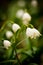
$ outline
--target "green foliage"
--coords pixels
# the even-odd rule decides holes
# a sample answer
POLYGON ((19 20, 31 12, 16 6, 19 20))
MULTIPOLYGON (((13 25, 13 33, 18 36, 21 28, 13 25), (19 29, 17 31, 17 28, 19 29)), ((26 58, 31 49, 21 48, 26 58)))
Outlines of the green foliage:
MULTIPOLYGON (((1 29, 0 29, 0 60, 1 61, 0 64, 8 65, 9 64, 9 65, 21 65, 23 61, 28 58, 27 57, 30 57, 33 58, 37 51, 38 52, 41 46, 43 47, 43 33, 42 33, 42 29, 43 29, 43 24, 39 24, 39 22, 36 21, 39 19, 37 18, 38 10, 37 7, 36 8, 35 7, 33 7, 31 5, 28 5, 28 3, 27 2, 25 2, 26 3, 24 7, 20 7, 17 5, 17 3, 15 4, 15 3, 10 3, 10 4, 7 10, 7 13, 6 13, 7 19, 4 21, 3 25, 1 26, 1 29), (32 20, 30 21, 30 23, 28 23, 28 25, 25 26, 22 22, 23 20, 22 20, 22 17, 21 18, 18 18, 16 17, 16 14, 19 9, 23 9, 25 11, 25 9, 30 13, 31 16, 32 16, 32 20), (34 28, 34 25, 42 33, 42 36, 38 38, 34 39, 27 38, 27 36, 26 36, 26 29, 27 29, 27 27, 34 28), (4 40, 7 40, 11 42, 11 46, 7 49, 5 48, 3 43, 4 40), (16 33, 12 29, 12 25, 15 24, 15 23, 18 24, 20 26, 20 29, 19 30, 18 29, 16 33), (9 39, 6 37, 6 31, 11 31, 13 33, 13 36, 9 39), (29 6, 30 9, 28 9, 28 6, 29 6), (35 25, 38 24, 38 27, 35 25), (27 7, 27 8, 26 7, 27 7)), ((28 65, 37 65, 37 63, 30 63, 28 65)), ((30 60, 30 58, 29 59, 30 60)), ((24 0, 25 1, 25 0, 24 0)), ((31 3, 30 3, 31 4, 31 3)))

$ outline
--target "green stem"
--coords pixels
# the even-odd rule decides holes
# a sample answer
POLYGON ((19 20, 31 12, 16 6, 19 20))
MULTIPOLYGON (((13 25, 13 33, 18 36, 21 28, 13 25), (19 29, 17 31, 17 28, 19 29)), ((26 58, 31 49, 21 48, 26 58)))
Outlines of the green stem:
POLYGON ((18 57, 17 52, 15 47, 16 58, 19 64, 20 65, 21 65, 21 63, 18 57))
POLYGON ((30 40, 30 47, 33 55, 33 51, 31 39, 30 40))
POLYGON ((21 65, 21 63, 18 57, 17 52, 15 47, 13 47, 10 57, 10 59, 12 59, 14 54, 14 50, 15 52, 16 58, 18 62, 19 65, 21 65))
POLYGON ((14 55, 14 50, 15 52, 16 58, 18 62, 19 65, 21 65, 21 63, 18 57, 16 49, 16 44, 17 46, 16 39, 16 35, 15 38, 15 43, 12 44, 12 51, 10 56, 11 60, 13 55, 14 55))
POLYGON ((31 24, 29 24, 29 27, 33 28, 35 27, 31 24))
POLYGON ((16 47, 20 44, 28 38, 26 38, 22 40, 16 45, 16 47))

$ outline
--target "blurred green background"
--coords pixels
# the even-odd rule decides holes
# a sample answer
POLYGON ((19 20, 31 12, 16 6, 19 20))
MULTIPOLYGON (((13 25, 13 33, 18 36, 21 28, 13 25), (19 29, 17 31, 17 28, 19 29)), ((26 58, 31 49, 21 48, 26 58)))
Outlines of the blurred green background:
MULTIPOLYGON (((43 56, 43 0, 33 0, 33 1, 37 1, 38 2, 33 5, 33 4, 31 4, 32 3, 32 0, 0 0, 0 30, 4 23, 10 20, 13 21, 19 24, 19 22, 17 22, 17 20, 19 21, 18 19, 16 20, 16 12, 21 9, 25 10, 26 9, 28 13, 31 15, 32 19, 30 23, 36 28, 39 30, 42 35, 41 37, 39 37, 39 39, 33 40, 31 41, 33 43, 33 45, 35 45, 36 47, 40 49, 36 52, 36 54, 34 55, 34 58, 31 58, 31 56, 28 57, 26 57, 26 59, 25 60, 22 59, 23 61, 22 61, 22 65, 26 64, 25 65, 35 65, 35 64, 31 64, 33 62, 33 63, 37 63, 37 64, 43 65, 43 61, 40 60, 43 60, 41 57, 43 56), (30 59, 30 61, 27 60, 30 59), (34 61, 31 60, 34 60, 34 61), (37 40, 39 40, 37 41, 37 40), (34 44, 34 43, 36 43, 34 44), (39 60, 37 61, 37 60, 39 60), (28 63, 28 62, 30 62, 28 63)), ((3 50, 3 49, 0 49, 0 56, 1 56, 1 50, 3 50)), ((26 41, 28 42, 27 40, 26 41)), ((20 50, 22 51, 21 49, 20 50)), ((12 65, 12 64, 9 64, 12 65)), ((1 37, 1 35, 0 36, 1 37)), ((3 54, 3 52, 2 53, 3 54)), ((21 20, 20 20, 21 21, 21 20)), ((9 24, 9 23, 8 24, 9 24)), ((25 36, 25 35, 24 35, 25 36)), ((0 38, 1 39, 1 38, 0 38)), ((19 41, 19 40, 18 41, 19 41)), ((1 42, 0 43, 1 43, 1 42)), ((0 44, 1 45, 1 44, 0 44)), ((5 53, 5 52, 4 52, 5 53)), ((24 56, 23 57, 24 57, 24 56)), ((1 58, 0 58, 1 59, 1 58)), ((3 59, 3 58, 2 58, 3 59)), ((6 65, 6 64, 5 65, 6 65)))

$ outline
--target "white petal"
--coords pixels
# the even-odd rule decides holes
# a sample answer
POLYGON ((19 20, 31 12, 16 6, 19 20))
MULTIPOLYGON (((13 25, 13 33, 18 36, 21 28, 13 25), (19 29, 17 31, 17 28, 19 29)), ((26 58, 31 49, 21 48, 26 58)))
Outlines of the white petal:
POLYGON ((41 35, 39 31, 37 29, 33 28, 34 29, 28 28, 26 30, 26 34, 29 39, 29 36, 32 40, 32 38, 36 39, 36 37, 39 37, 41 35))
POLYGON ((26 31, 26 33, 27 37, 31 37, 32 35, 32 29, 31 28, 27 28, 26 31))
POLYGON ((17 24, 15 22, 12 26, 13 33, 14 32, 18 32, 16 31, 20 29, 20 26, 17 24))
POLYGON ((22 16, 23 21, 27 20, 25 21, 31 21, 31 17, 28 13, 24 13, 23 18, 22 16))
POLYGON ((8 40, 4 40, 3 43, 5 48, 8 49, 11 45, 11 44, 8 40))
POLYGON ((16 14, 16 17, 21 18, 23 16, 24 12, 22 9, 20 10, 18 10, 16 14))
POLYGON ((6 37, 9 39, 10 38, 14 35, 13 34, 11 31, 7 31, 6 33, 6 37))
POLYGON ((34 33, 34 37, 39 37, 41 35, 39 31, 36 29, 34 28, 32 29, 34 33))

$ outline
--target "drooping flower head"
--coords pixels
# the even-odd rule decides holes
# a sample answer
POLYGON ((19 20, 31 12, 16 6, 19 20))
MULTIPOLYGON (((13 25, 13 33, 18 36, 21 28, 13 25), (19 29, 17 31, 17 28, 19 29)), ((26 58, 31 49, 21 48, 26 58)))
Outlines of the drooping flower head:
POLYGON ((39 31, 37 29, 33 28, 27 28, 26 31, 26 35, 29 39, 29 36, 32 40, 32 38, 36 39, 36 37, 39 37, 41 35, 39 31))
POLYGON ((20 10, 17 11, 16 16, 17 18, 21 18, 23 16, 24 12, 21 8, 20 10))
POLYGON ((15 22, 12 26, 12 28, 13 32, 17 32, 20 28, 21 27, 17 24, 15 22))
POLYGON ((6 36, 9 40, 13 35, 13 33, 11 31, 7 31, 6 34, 6 36))
POLYGON ((29 22, 30 24, 31 18, 31 17, 29 13, 25 12, 22 17, 23 24, 27 26, 28 24, 29 22))
POLYGON ((11 46, 11 42, 7 40, 4 40, 3 43, 5 48, 7 49, 11 46))
POLYGON ((22 19, 24 20, 22 21, 31 21, 31 18, 30 13, 29 15, 26 11, 23 15, 22 19))

